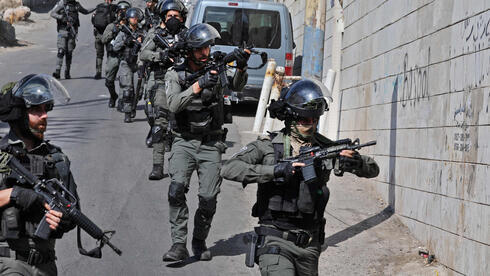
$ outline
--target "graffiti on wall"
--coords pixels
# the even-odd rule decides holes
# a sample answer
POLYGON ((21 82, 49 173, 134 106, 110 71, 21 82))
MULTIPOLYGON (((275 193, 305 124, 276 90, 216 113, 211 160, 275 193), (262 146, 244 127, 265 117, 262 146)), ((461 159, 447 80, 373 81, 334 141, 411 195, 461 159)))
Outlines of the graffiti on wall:
POLYGON ((465 45, 466 49, 463 49, 463 52, 471 50, 474 46, 476 51, 483 48, 490 42, 490 12, 486 12, 477 16, 466 19, 463 23, 463 28, 461 34, 462 39, 467 43, 465 45))
POLYGON ((466 72, 470 71, 472 73, 466 75, 465 87, 480 87, 485 80, 490 74, 490 55, 485 53, 490 45, 490 11, 473 17, 465 19, 462 25, 460 36, 462 42, 462 54, 474 54, 469 59, 465 60, 465 67, 458 69, 461 70, 466 70, 466 72))
POLYGON ((403 63, 403 67, 402 86, 400 100, 403 108, 408 104, 413 106, 422 99, 429 97, 429 75, 430 53, 430 49, 429 47, 427 57, 427 65, 420 67, 418 65, 408 68, 408 64, 409 58, 408 53, 405 54, 403 63))

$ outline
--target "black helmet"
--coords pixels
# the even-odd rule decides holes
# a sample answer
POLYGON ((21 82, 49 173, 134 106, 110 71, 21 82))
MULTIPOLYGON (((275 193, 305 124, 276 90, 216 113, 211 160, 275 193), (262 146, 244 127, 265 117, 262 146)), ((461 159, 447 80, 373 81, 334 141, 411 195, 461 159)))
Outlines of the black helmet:
POLYGON ((159 14, 163 21, 164 20, 168 11, 170 10, 174 10, 179 12, 183 19, 183 22, 185 22, 188 11, 184 4, 179 0, 160 0, 157 5, 157 10, 159 14))
POLYGON ((138 22, 144 19, 144 14, 142 10, 136 7, 131 7, 133 8, 129 8, 126 12, 126 19, 133 18, 137 18, 138 20, 138 22))
POLYGON ((211 46, 215 44, 215 39, 221 38, 219 32, 215 28, 210 25, 205 23, 200 23, 202 24, 197 24, 192 26, 187 32, 185 38, 186 42, 190 48, 200 48, 208 46, 211 46))
POLYGON ((328 110, 328 105, 325 98, 328 98, 331 102, 331 98, 327 89, 322 83, 316 80, 308 79, 304 79, 295 83, 281 95, 278 101, 272 101, 268 109, 270 110, 271 117, 275 117, 281 120, 303 118, 317 118, 324 114, 324 112, 328 110))
POLYGON ((7 122, 12 126, 17 126, 23 135, 32 136, 32 132, 29 126, 27 112, 28 108, 46 103, 46 111, 50 111, 54 104, 55 100, 65 104, 70 100, 69 94, 60 82, 51 76, 44 74, 31 74, 26 76, 16 83, 9 83, 2 88, 0 99, 0 120, 7 122))
POLYGON ((122 10, 126 10, 130 8, 131 8, 131 4, 129 2, 125 1, 119 1, 117 4, 117 9, 118 11, 122 10))

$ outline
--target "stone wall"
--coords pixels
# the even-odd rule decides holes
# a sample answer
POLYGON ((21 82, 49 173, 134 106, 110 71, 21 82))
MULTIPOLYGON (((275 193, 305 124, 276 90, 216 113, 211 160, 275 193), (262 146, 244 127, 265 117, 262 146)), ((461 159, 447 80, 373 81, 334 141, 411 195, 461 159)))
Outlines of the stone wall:
MULTIPOLYGON (((418 239, 429 247, 441 263, 451 268, 454 274, 485 275, 490 269, 490 161, 490 0, 369 0, 343 0, 345 27, 342 43, 340 88, 342 96, 340 138, 359 137, 363 141, 376 139, 378 143, 375 147, 363 149, 362 153, 374 156, 381 168, 380 176, 368 182, 385 200, 393 205, 396 213, 418 239)), ((303 1, 281 0, 288 6, 293 17, 294 35, 297 46, 296 55, 302 55, 303 1)), ((324 54, 324 77, 331 64, 332 53, 333 1, 327 0, 324 54)))
POLYGON ((395 206, 395 211, 418 239, 427 244, 441 262, 458 274, 483 275, 489 271, 490 247, 490 188, 489 184, 490 170, 490 74, 490 2, 483 0, 466 1, 430 0, 407 1, 403 0, 385 0, 367 1, 352 0, 344 2, 345 29, 342 45, 342 67, 341 80, 342 104, 340 137, 360 136, 362 140, 376 139, 379 145, 366 151, 375 156, 382 169, 381 175, 372 182, 376 190, 395 206))

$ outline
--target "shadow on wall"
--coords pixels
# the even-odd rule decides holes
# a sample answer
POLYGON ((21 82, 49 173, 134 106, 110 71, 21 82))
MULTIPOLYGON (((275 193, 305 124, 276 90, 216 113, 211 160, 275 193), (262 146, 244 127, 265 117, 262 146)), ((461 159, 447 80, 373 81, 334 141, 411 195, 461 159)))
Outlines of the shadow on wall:
POLYGON ((46 13, 50 11, 55 5, 58 1, 59 0, 22 0, 22 4, 25 6, 29 7, 33 12, 42 13, 46 13))

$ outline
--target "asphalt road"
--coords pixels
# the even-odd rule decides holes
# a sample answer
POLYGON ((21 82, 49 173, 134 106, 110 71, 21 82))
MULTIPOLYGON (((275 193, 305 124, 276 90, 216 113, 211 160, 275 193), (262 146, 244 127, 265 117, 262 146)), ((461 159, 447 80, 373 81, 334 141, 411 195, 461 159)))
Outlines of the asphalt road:
MULTIPOLYGON (((214 257, 211 262, 202 262, 191 259, 179 264, 162 263, 162 256, 171 246, 168 218, 167 192, 170 179, 150 182, 147 178, 152 166, 152 150, 145 147, 144 140, 149 128, 140 105, 135 122, 129 124, 123 123, 123 114, 107 108, 108 94, 103 80, 94 80, 95 66, 95 52, 89 16, 81 16, 82 23, 76 49, 74 53, 71 80, 61 80, 73 98, 68 105, 55 107, 49 114, 47 138, 62 148, 71 160, 72 171, 77 183, 83 212, 104 230, 117 230, 112 242, 124 252, 120 257, 104 246, 102 259, 93 259, 79 255, 76 244, 76 231, 72 231, 57 243, 58 270, 60 275, 258 275, 258 268, 250 269, 244 266, 246 246, 242 239, 257 223, 250 215, 255 196, 255 186, 250 185, 244 190, 239 183, 223 181, 217 209, 208 243, 214 257)), ((439 266, 424 266, 423 260, 417 256, 417 248, 420 244, 410 236, 407 229, 386 208, 386 203, 378 199, 361 180, 347 176, 342 179, 333 177, 329 184, 332 195, 325 214, 327 219, 326 242, 319 266, 320 275, 391 275, 395 274, 420 275, 445 275, 444 269, 439 266)), ((56 23, 46 14, 33 14, 34 24, 16 26, 21 46, 8 49, 0 49, 0 84, 13 80, 17 80, 29 73, 53 73, 56 61, 56 23)), ((222 159, 227 158, 257 136, 246 131, 252 129, 255 106, 248 105, 239 107, 235 110, 234 123, 226 126, 229 130, 227 143, 230 147, 222 159)), ((191 218, 196 210, 198 181, 195 174, 191 181, 191 188, 187 196, 191 218)), ((83 237, 83 244, 90 248, 96 244, 86 233, 83 237)), ((99 1, 88 0, 80 2, 89 8, 99 1)), ((0 127, 0 135, 4 135, 8 128, 3 123, 0 127)), ((190 218, 188 232, 192 234, 193 222, 190 218)))

